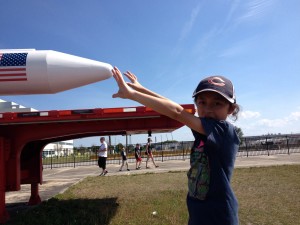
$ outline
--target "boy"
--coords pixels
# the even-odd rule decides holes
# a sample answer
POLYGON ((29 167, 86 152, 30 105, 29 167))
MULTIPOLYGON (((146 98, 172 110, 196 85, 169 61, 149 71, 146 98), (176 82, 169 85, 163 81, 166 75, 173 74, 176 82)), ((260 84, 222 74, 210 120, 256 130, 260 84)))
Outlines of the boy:
POLYGON ((118 92, 112 96, 114 98, 119 97, 136 101, 158 112, 182 123, 192 129, 195 140, 191 153, 190 161, 191 167, 188 173, 188 188, 187 203, 189 214, 189 225, 238 225, 238 205, 237 200, 230 185, 231 178, 234 166, 235 157, 239 144, 239 140, 233 125, 226 121, 227 117, 231 115, 236 118, 239 111, 239 107, 236 103, 233 84, 227 78, 220 76, 214 76, 202 79, 193 94, 194 100, 199 117, 192 115, 184 110, 180 105, 142 86, 138 81, 135 75, 128 71, 124 75, 131 81, 126 84, 120 71, 115 66, 112 71, 119 88, 118 92))

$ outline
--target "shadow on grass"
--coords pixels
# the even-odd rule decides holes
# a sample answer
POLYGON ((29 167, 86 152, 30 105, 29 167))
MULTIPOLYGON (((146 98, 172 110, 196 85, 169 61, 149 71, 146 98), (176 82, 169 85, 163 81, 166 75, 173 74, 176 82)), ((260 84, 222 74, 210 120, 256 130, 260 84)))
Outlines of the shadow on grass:
POLYGON ((44 202, 37 206, 24 208, 17 213, 11 213, 11 220, 5 224, 12 225, 19 225, 23 224, 38 225, 42 224, 45 225, 67 225, 82 224, 87 225, 91 224, 96 225, 108 225, 113 217, 115 216, 118 207, 117 198, 95 199, 83 199, 61 200, 53 198, 45 202, 44 202))

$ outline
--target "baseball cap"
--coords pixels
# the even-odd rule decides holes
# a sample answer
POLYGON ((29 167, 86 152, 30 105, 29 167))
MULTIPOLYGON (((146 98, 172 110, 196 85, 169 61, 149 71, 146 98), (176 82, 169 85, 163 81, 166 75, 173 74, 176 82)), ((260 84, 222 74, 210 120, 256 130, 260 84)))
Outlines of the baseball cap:
POLYGON ((216 75, 217 76, 211 76, 204 79, 200 81, 200 82, 195 90, 193 94, 193 98, 194 97, 200 93, 203 92, 208 91, 212 91, 217 93, 221 95, 229 101, 229 102, 234 103, 236 102, 236 98, 234 92, 234 87, 231 81, 225 77, 216 75))

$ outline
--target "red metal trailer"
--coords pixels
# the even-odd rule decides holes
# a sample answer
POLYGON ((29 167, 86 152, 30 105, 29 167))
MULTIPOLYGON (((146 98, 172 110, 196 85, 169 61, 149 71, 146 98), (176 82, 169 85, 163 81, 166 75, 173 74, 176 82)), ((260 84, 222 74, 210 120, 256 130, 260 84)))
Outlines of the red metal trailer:
MULTIPOLYGON (((9 217, 5 207, 5 192, 20 190, 21 184, 31 184, 31 196, 28 204, 32 205, 39 204, 41 201, 39 194, 39 184, 42 184, 42 150, 48 144, 54 142, 79 138, 92 136, 113 135, 122 135, 133 134, 170 132, 184 126, 179 122, 174 120, 160 114, 147 107, 141 106, 136 107, 110 108, 83 109, 75 110, 59 110, 28 112, 16 112, 0 113, 0 223, 5 222, 9 217)), ((193 114, 196 112, 193 104, 183 105, 185 110, 193 114)))

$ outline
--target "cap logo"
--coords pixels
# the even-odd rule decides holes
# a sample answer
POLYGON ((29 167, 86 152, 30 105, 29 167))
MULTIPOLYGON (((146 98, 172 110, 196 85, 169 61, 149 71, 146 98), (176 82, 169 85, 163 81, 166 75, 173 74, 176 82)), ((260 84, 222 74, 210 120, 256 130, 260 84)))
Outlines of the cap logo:
POLYGON ((210 79, 207 81, 211 84, 218 86, 225 86, 225 81, 219 77, 214 77, 210 79))

